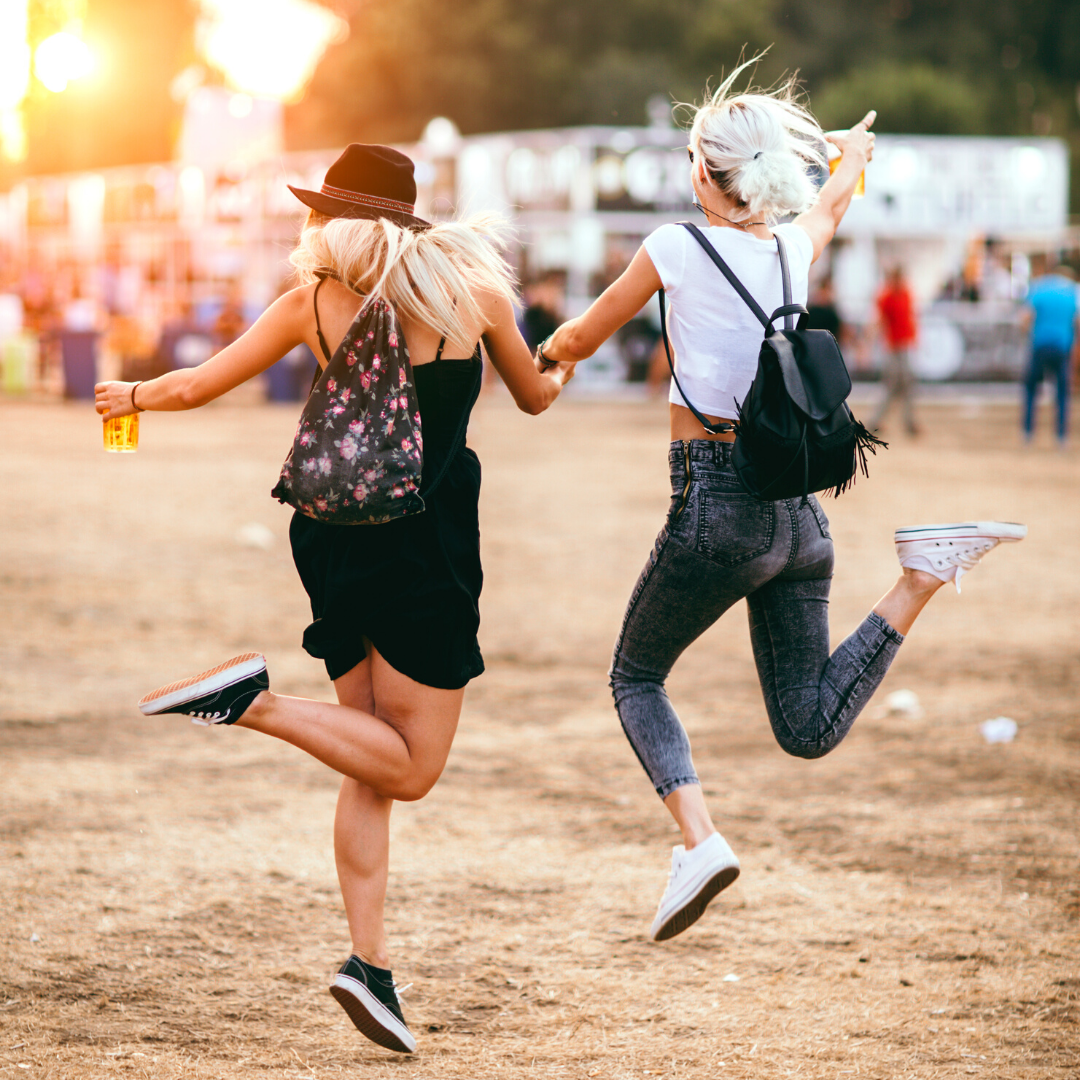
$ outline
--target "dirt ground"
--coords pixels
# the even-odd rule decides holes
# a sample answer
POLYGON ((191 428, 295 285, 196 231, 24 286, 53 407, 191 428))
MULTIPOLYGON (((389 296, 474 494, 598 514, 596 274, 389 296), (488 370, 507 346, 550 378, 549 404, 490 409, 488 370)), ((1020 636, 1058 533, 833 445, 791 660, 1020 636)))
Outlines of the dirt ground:
POLYGON ((667 505, 665 407, 657 403, 566 401, 536 420, 517 413, 500 393, 481 399, 471 438, 483 461, 484 675, 468 691, 460 732, 443 779, 427 800, 395 809, 388 913, 393 964, 419 1051, 402 1058, 365 1042, 325 990, 349 947, 330 849, 335 775, 292 748, 251 732, 140 717, 133 704, 144 691, 250 648, 266 652, 275 689, 331 699, 323 668, 298 647, 309 612, 287 551, 288 512, 267 497, 293 433, 296 409, 224 401, 195 414, 145 416, 138 455, 104 455, 98 421, 87 406, 0 401, 0 936, 0 1076, 155 1077, 588 1078, 1080 1077, 1080 714, 1079 453, 1019 448, 1015 407, 967 402, 927 407, 922 441, 899 439, 848 496, 826 503, 839 556, 831 616, 839 642, 895 577, 894 526, 990 515, 1029 523, 1029 540, 990 555, 956 594, 944 589, 916 627, 877 698, 836 753, 814 762, 789 759, 771 741, 740 604, 687 654, 671 681, 718 824, 742 859, 743 876, 688 933, 662 946, 645 938, 678 836, 618 728, 604 674, 623 608, 667 505), (1020 725, 1014 743, 987 745, 978 725, 1002 714, 1020 725), (889 715, 883 699, 900 687, 918 694, 922 716, 889 715))

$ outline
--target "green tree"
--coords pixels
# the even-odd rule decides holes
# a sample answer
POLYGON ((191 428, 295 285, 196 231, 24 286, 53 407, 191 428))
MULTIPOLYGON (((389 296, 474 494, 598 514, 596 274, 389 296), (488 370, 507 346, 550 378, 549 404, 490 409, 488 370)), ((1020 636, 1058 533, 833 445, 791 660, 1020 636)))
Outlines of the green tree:
POLYGON ((857 70, 827 82, 822 92, 813 97, 813 108, 820 122, 828 129, 847 127, 856 122, 872 107, 878 112, 875 128, 882 131, 928 134, 968 134, 987 129, 987 100, 969 80, 949 72, 936 70, 925 63, 905 63, 889 62, 857 70))

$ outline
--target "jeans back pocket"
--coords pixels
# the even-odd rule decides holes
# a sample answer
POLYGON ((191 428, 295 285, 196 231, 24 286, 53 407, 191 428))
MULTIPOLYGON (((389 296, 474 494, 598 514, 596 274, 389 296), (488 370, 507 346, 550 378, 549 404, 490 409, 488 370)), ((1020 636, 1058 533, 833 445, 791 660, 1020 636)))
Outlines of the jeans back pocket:
POLYGON ((706 488, 701 491, 700 515, 698 533, 698 551, 724 566, 735 566, 758 557, 769 551, 772 545, 776 526, 775 504, 757 499, 751 494, 710 490, 706 488))

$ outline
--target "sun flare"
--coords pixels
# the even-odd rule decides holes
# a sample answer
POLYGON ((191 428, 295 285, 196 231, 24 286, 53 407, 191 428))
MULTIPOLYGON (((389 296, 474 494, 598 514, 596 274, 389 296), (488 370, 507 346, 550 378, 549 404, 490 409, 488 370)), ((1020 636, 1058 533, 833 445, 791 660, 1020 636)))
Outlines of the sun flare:
POLYGON ((34 51, 34 71, 37 77, 46 88, 55 93, 60 93, 67 89, 69 82, 88 76, 95 68, 95 58, 88 45, 76 35, 66 31, 61 31, 43 40, 34 51))
POLYGON ((206 61, 223 72, 231 87, 243 94, 293 102, 300 98, 326 48, 348 36, 348 24, 336 14, 310 0, 201 0, 202 16, 198 29, 198 45, 206 61))

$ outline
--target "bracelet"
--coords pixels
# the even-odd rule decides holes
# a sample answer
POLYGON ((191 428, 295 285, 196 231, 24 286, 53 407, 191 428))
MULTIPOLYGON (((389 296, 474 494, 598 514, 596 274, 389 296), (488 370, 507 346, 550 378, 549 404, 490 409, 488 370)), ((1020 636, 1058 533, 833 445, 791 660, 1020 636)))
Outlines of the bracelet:
POLYGON ((544 353, 544 345, 550 341, 550 335, 537 345, 537 355, 541 362, 545 367, 545 369, 557 366, 558 361, 549 360, 544 353))
POLYGON ((135 392, 138 386, 142 384, 143 380, 139 380, 132 385, 131 392, 131 403, 133 408, 138 412, 146 411, 145 409, 141 408, 136 404, 135 397, 135 392))

